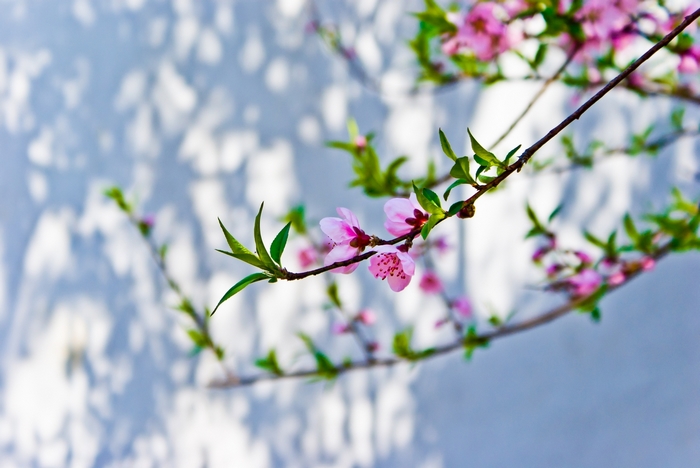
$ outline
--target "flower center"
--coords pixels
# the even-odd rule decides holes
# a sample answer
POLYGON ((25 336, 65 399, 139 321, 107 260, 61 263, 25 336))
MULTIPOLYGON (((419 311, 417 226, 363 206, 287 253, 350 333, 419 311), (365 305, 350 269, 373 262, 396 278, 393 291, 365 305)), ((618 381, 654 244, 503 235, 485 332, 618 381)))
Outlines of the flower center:
POLYGON ((404 279, 406 278, 401 262, 395 254, 377 254, 378 261, 376 269, 375 277, 385 280, 388 276, 397 277, 404 279))
POLYGON ((361 250, 370 244, 372 238, 363 231, 357 227, 352 227, 356 235, 350 242, 349 245, 353 247, 353 248, 357 248, 361 250))
POLYGON ((416 227, 421 227, 428 221, 429 215, 415 208, 413 213, 414 217, 406 218, 405 223, 411 226, 416 227))

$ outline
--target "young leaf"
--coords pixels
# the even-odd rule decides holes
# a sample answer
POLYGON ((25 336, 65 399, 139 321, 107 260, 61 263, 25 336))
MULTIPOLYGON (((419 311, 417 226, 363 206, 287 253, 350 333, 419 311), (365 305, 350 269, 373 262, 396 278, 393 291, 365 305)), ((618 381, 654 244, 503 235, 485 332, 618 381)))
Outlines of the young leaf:
POLYGON ((563 203, 561 204, 559 204, 553 211, 548 218, 548 222, 550 222, 551 223, 561 211, 563 207, 563 203))
POLYGON ((466 180, 462 179, 458 179, 449 186, 444 193, 443 197, 446 202, 452 190, 456 187, 460 185, 464 185, 469 183, 466 180))
POLYGON ((244 262, 261 269, 266 269, 265 265, 263 265, 261 261, 255 255, 251 254, 237 254, 225 251, 219 249, 215 249, 216 251, 232 257, 244 262))
POLYGON ((457 179, 464 179, 468 183, 472 185, 477 184, 470 174, 469 162, 469 158, 465 157, 461 157, 456 160, 453 166, 450 171, 451 176, 457 179))
POLYGON ((227 242, 230 248, 232 253, 238 255, 242 254, 249 255, 253 255, 253 253, 244 246, 232 236, 224 226, 220 219, 217 218, 219 222, 221 228, 225 236, 227 242))
POLYGON ((276 355, 276 351, 273 349, 270 350, 265 358, 257 359, 255 362, 255 366, 267 371, 278 376, 285 375, 278 363, 276 355))
POLYGON ((639 238, 639 234, 633 221, 629 214, 626 214, 623 222, 625 230, 629 238, 635 243, 639 238))
POLYGON ((268 280, 271 278, 267 274, 261 273, 254 273, 244 278, 237 283, 233 286, 226 292, 212 312, 211 315, 212 315, 216 312, 220 305, 242 290, 250 284, 264 280, 268 280))
POLYGON ((451 205, 447 213, 447 216, 453 216, 457 214, 464 206, 464 201, 458 201, 451 205))
POLYGON ((255 219, 254 226, 254 236, 256 248, 256 252, 261 261, 265 266, 269 270, 276 270, 277 268, 275 264, 269 254, 262 240, 260 224, 264 203, 262 203, 258 213, 255 219))
POLYGON ((452 149, 450 144, 445 135, 441 129, 439 129, 439 136, 442 149, 444 154, 454 161, 457 161, 457 157, 452 149))
POLYGON ((510 159, 521 147, 523 145, 518 145, 518 146, 512 149, 507 155, 503 162, 504 166, 507 166, 510 159))
POLYGON ((683 128, 683 123, 685 108, 679 107, 672 111, 671 117, 671 121, 673 128, 677 131, 681 131, 683 128))
POLYGON ((208 341, 206 337, 198 330, 194 329, 191 329, 186 332, 196 347, 200 348, 204 348, 208 345, 208 341))
POLYGON ((468 133, 470 138, 472 149, 477 156, 484 161, 493 166, 503 166, 503 163, 497 159, 495 155, 487 150, 481 146, 468 129, 468 133))
POLYGON ((592 244, 600 248, 605 249, 607 245, 607 244, 593 235, 587 231, 584 231, 584 237, 592 244))
POLYGON ((435 213, 437 214, 432 214, 429 218, 428 222, 424 224, 421 230, 421 235, 424 240, 426 239, 431 231, 439 221, 446 216, 442 213, 435 213))
POLYGON ((270 253, 271 256, 274 261, 281 265, 281 256, 283 252, 287 242, 291 225, 290 221, 277 235, 271 244, 270 253))
POLYGON ((439 197, 433 192, 428 189, 421 189, 417 187, 414 182, 413 186, 418 202, 423 209, 432 214, 437 213, 442 213, 443 211, 439 204, 439 197), (436 204, 434 200, 437 200, 437 204, 436 204))

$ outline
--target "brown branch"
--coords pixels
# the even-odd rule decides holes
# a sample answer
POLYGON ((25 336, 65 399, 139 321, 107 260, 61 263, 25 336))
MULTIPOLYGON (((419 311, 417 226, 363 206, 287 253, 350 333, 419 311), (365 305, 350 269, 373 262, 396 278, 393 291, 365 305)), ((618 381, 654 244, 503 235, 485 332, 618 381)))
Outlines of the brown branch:
MULTIPOLYGON (((476 342, 488 342, 539 327, 566 315, 587 302, 597 294, 595 292, 590 295, 574 298, 559 306, 552 309, 547 312, 514 324, 500 326, 492 331, 480 334, 472 338, 476 342)), ((270 374, 261 374, 254 376, 215 381, 210 384, 209 388, 227 388, 249 386, 264 381, 305 378, 321 378, 317 369, 306 369, 280 375, 270 374)), ((350 371, 382 367, 392 367, 399 364, 412 363, 417 361, 398 357, 393 357, 367 361, 359 361, 333 367, 333 375, 337 377, 350 371)), ((432 353, 419 360, 426 360, 452 353, 465 347, 465 340, 461 338, 453 342, 435 348, 432 353)), ((632 280, 642 274, 645 270, 639 269, 628 274, 625 281, 618 285, 608 285, 606 295, 611 292, 627 284, 632 280)), ((670 243, 656 250, 652 258, 658 261, 670 253, 670 243)))

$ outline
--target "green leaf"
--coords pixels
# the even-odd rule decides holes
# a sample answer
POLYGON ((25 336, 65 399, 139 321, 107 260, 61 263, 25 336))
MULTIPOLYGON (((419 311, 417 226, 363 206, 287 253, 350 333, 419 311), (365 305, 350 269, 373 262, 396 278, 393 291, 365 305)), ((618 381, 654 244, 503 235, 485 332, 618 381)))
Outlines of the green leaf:
POLYGON ((671 117, 671 121, 673 128, 677 131, 683 130, 683 122, 684 118, 685 108, 679 107, 672 111, 671 117))
POLYGON ((629 214, 626 214, 623 221, 624 227, 627 234, 630 239, 635 243, 639 238, 639 234, 633 221, 629 214))
POLYGON ((484 348, 488 347, 489 343, 489 339, 479 336, 474 325, 471 325, 468 329, 467 333, 463 340, 463 345, 465 349, 465 359, 470 360, 476 348, 484 348))
POLYGON ((458 179, 449 186, 446 190, 443 196, 443 197, 446 202, 452 190, 456 187, 460 185, 470 184, 466 180, 462 179, 458 179))
POLYGON ((490 176, 482 175, 480 176, 479 177, 479 181, 483 182, 483 183, 487 184, 491 182, 497 178, 494 176, 490 176))
POLYGON ((225 236, 227 242, 233 254, 242 255, 240 254, 248 255, 252 255, 254 254, 233 237, 225 227, 221 221, 221 220, 217 218, 219 222, 221 228, 225 236))
POLYGON ((526 210, 528 217, 537 231, 542 232, 546 231, 532 208, 529 204, 530 203, 526 203, 526 210))
POLYGON ((332 380, 337 377, 338 371, 329 358, 322 352, 318 349, 309 336, 303 333, 298 333, 298 335, 304 342, 308 349, 313 355, 317 365, 317 374, 320 379, 332 380))
POLYGON ((211 315, 212 315, 216 312, 220 305, 242 290, 250 284, 264 280, 268 280, 271 279, 270 276, 264 273, 254 273, 244 278, 237 283, 233 286, 226 292, 212 312, 211 315))
POLYGON ((442 213, 443 211, 439 204, 439 199, 437 195, 433 192, 428 189, 419 189, 413 182, 413 187, 418 201, 421 207, 427 212, 432 214, 437 213, 442 213), (435 203, 434 199, 437 199, 438 204, 435 203))
POLYGON ((356 149, 356 146, 352 143, 345 142, 339 141, 329 141, 325 143, 327 147, 343 150, 352 153, 354 153, 356 149))
POLYGON ((424 240, 426 239, 431 231, 439 221, 445 218, 445 215, 442 213, 437 213, 431 215, 428 220, 423 226, 421 230, 421 235, 424 240))
POLYGON ((244 262, 261 269, 266 269, 265 265, 263 265, 259 258, 252 254, 236 254, 218 249, 215 249, 216 251, 232 257, 244 262))
POLYGON ((359 134, 359 129, 357 123, 354 118, 350 117, 347 122, 347 127, 349 136, 352 142, 359 134))
POLYGON ((587 231, 584 231, 584 237, 592 244, 600 248, 605 249, 607 245, 607 244, 587 231))
POLYGON ((465 157, 459 157, 455 162, 453 166, 450 171, 450 176, 451 176, 457 179, 462 179, 466 180, 470 184, 475 186, 476 182, 470 174, 469 158, 465 157))
POLYGON ((516 152, 520 149, 522 145, 518 145, 518 146, 512 149, 507 155, 504 161, 503 162, 504 166, 508 166, 508 162, 512 156, 516 154, 516 152))
POLYGON ((557 206, 549 216, 547 221, 551 223, 561 211, 564 205, 563 206, 563 203, 557 206))
POLYGON ((284 218, 282 222, 287 222, 291 223, 293 230, 299 234, 306 234, 307 230, 305 218, 305 208, 302 204, 291 209, 284 218))
POLYGON ((440 128, 439 130, 439 136, 442 149, 445 155, 454 161, 456 161, 457 157, 453 150, 452 150, 451 146, 444 133, 440 128))
POLYGON ((198 330, 194 329, 191 329, 186 332, 196 347, 200 348, 204 348, 208 346, 208 341, 206 337, 198 330))
POLYGON ((273 271, 278 269, 269 254, 263 242, 260 225, 262 211, 264 206, 264 202, 263 202, 255 219, 254 226, 254 236, 256 248, 256 252, 261 261, 266 268, 267 269, 273 271))
POLYGON ((412 329, 409 328, 395 334, 392 345, 393 352, 400 357, 412 361, 417 361, 431 355, 435 352, 435 348, 430 348, 419 351, 413 350, 411 346, 412 333, 412 329))
POLYGON ((489 165, 502 167, 503 163, 497 159, 495 155, 487 150, 481 146, 468 129, 468 133, 470 138, 472 149, 476 155, 481 159, 489 164, 489 165))
POLYGON ((291 225, 291 221, 279 232, 271 244, 270 253, 271 256, 274 261, 281 265, 281 256, 283 252, 287 242, 291 225))
POLYGON ((332 303, 339 309, 342 309, 342 303, 339 296, 337 282, 332 282, 327 289, 327 294, 332 303))
POLYGON ((451 217, 455 215, 462 209, 464 205, 464 201, 458 201, 451 205, 447 213, 447 215, 451 217))
POLYGON ((257 359, 255 362, 255 366, 267 371, 278 376, 284 375, 284 372, 279 365, 276 355, 276 351, 274 349, 270 350, 265 358, 257 359))

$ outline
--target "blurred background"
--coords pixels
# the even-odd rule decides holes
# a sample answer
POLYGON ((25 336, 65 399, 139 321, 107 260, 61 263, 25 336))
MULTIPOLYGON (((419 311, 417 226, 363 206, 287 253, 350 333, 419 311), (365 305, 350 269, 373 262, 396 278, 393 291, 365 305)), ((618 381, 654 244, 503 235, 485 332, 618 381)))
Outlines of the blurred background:
MULTIPOLYGON (((270 240, 282 225, 279 220, 291 207, 304 203, 310 221, 334 215, 336 205, 353 209, 368 232, 383 233, 383 200, 369 199, 347 185, 352 176, 349 157, 324 146, 326 140, 347 138, 346 119, 355 117, 362 132, 377 131, 377 147, 386 162, 403 153, 411 157, 402 174, 419 177, 432 158, 443 171, 436 128, 442 127, 456 149, 466 150, 466 126, 482 141, 494 141, 537 90, 537 84, 514 82, 483 89, 468 81, 444 90, 410 93, 417 69, 406 45, 417 25, 410 16, 422 3, 408 0, 318 0, 321 20, 337 25, 367 73, 381 84, 381 93, 368 87, 309 30, 309 5, 303 0, 103 0, 40 1, 1 0, 0 19, 0 467, 178 466, 185 467, 344 466, 578 466, 683 467, 700 465, 700 257, 694 253, 665 259, 657 268, 604 300, 599 325, 576 313, 548 326, 493 343, 467 363, 458 354, 417 365, 350 373, 332 384, 291 381, 225 391, 206 388, 222 371, 210 354, 193 357, 185 326, 137 231, 101 192, 111 184, 121 185, 143 213, 155 215, 155 239, 169 244, 168 265, 199 308, 213 305, 249 268, 213 251, 225 247, 217 217, 246 245, 252 245, 252 220, 264 199, 263 235, 270 240)), ((505 188, 480 200, 474 220, 439 226, 453 250, 437 263, 451 293, 467 292, 480 319, 517 310, 524 316, 544 310, 549 303, 527 292, 542 276, 529 262, 534 245, 523 240, 528 227, 523 205, 528 201, 543 215, 565 201, 558 232, 573 247, 584 246, 579 227, 607 236, 627 210, 635 214, 663 205, 673 184, 696 196, 698 161, 694 140, 685 140, 653 159, 611 159, 594 170, 515 178, 505 188)), ((351 337, 331 337, 322 277, 294 283, 252 286, 222 306, 212 320, 212 332, 227 352, 226 364, 246 375, 256 372, 252 362, 275 346, 283 364, 303 363, 297 332, 309 333, 335 359, 358 354, 351 337)), ((442 337, 432 324, 442 312, 440 300, 422 294, 415 283, 398 295, 360 268, 355 274, 338 278, 342 298, 353 309, 372 308, 380 318, 372 331, 386 352, 396 329, 415 324, 415 345, 426 347, 442 337)), ((660 98, 643 101, 621 90, 577 123, 574 132, 583 144, 595 136, 613 145, 668 114, 675 103, 660 98)), ((500 149, 534 142, 572 109, 572 93, 554 85, 500 149)), ((306 246, 303 239, 292 239, 285 254, 291 270, 297 269, 295 251, 306 246)), ((688 108, 687 119, 697 122, 698 112, 688 108)), ((557 154, 553 143, 544 156, 557 154)))

